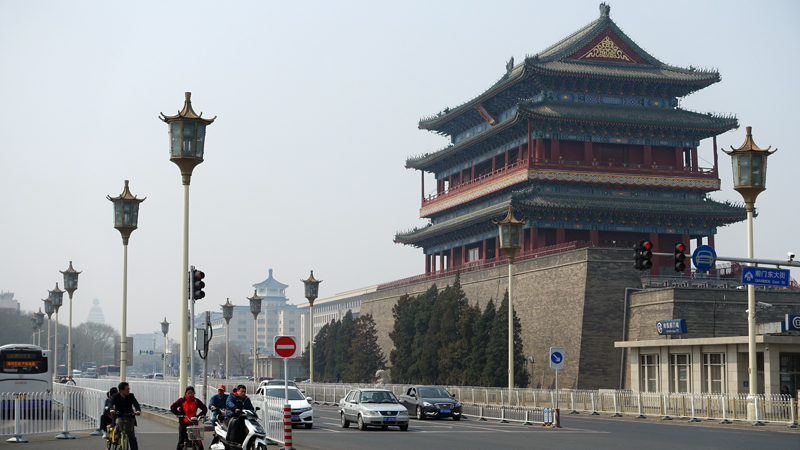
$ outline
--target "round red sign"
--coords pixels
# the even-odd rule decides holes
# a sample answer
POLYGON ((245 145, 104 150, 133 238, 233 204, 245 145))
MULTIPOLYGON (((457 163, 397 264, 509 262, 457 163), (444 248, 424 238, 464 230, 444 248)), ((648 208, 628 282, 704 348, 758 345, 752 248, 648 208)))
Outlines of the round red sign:
POLYGON ((288 358, 293 356, 296 350, 296 345, 295 341, 292 337, 288 336, 282 336, 275 340, 275 351, 277 355, 284 358, 288 358))

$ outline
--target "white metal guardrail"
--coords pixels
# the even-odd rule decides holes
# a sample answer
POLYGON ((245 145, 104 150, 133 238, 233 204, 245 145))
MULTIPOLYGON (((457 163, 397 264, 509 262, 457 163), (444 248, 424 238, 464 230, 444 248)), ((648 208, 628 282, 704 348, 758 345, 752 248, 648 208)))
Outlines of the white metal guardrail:
MULTIPOLYGON (((505 408, 507 421, 513 407, 531 411, 555 408, 557 395, 559 410, 575 414, 581 412, 594 414, 601 412, 624 415, 729 421, 734 420, 747 421, 748 394, 731 393, 725 394, 697 393, 656 393, 610 390, 563 390, 533 389, 513 389, 509 395, 509 389, 453 386, 442 386, 452 393, 464 404, 483 406, 483 414, 474 409, 464 414, 502 420, 499 411, 490 407, 500 406, 505 408)), ((409 385, 303 383, 299 386, 318 404, 336 405, 352 389, 367 387, 389 389, 397 395, 403 394, 409 385)), ((790 426, 797 426, 798 405, 791 397, 778 394, 765 395, 761 393, 756 400, 759 421, 785 423, 790 426)), ((539 419, 527 421, 538 423, 539 419)), ((517 416, 516 420, 525 421, 517 416)))
POLYGON ((106 393, 96 390, 55 384, 53 392, 7 393, 0 394, 0 435, 12 436, 7 442, 26 442, 25 435, 60 432, 56 439, 72 439, 71 431, 96 430, 99 426, 99 421, 106 393))

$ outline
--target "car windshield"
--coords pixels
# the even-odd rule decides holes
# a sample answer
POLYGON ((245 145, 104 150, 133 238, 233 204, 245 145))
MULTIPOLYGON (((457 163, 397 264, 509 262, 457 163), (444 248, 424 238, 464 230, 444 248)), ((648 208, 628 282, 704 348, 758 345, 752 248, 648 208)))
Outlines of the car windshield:
POLYGON ((443 388, 434 387, 434 388, 418 388, 419 397, 426 398, 450 398, 451 396, 447 390, 443 388))
MULTIPOLYGON (((281 380, 270 380, 265 383, 269 386, 273 386, 278 385, 283 386, 287 383, 286 382, 281 380)), ((288 385, 291 386, 296 387, 295 383, 289 380, 288 385)))
MULTIPOLYGON (((266 390, 265 395, 276 398, 285 398, 285 388, 270 388, 266 390)), ((292 388, 288 389, 288 400, 301 400, 306 399, 299 390, 292 388)))
POLYGON ((386 391, 362 391, 360 398, 360 403, 398 403, 397 399, 392 392, 386 391))

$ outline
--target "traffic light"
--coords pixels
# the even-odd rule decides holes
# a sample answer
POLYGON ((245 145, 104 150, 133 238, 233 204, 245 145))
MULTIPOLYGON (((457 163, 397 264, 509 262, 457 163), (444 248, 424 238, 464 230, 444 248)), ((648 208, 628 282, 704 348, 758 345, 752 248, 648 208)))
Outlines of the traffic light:
POLYGON ((652 252, 653 244, 647 240, 639 240, 634 246, 634 257, 635 259, 634 268, 638 270, 649 270, 653 265, 651 260, 653 255, 652 252))
POLYGON ((164 360, 165 358, 165 356, 163 352, 161 355, 161 359, 164 360))
POLYGON ((685 252, 687 247, 682 243, 676 243, 674 247, 674 270, 677 272, 683 272, 686 268, 686 264, 683 262, 686 258, 685 252))
POLYGON ((193 300, 199 300, 204 298, 205 294, 202 289, 206 286, 203 280, 206 277, 202 271, 195 269, 191 269, 191 296, 193 300))

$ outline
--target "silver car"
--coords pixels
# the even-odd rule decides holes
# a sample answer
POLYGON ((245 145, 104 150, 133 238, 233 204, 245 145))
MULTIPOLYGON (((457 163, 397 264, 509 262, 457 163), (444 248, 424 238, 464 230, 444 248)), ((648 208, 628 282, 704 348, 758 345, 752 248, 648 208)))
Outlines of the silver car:
POLYGON ((349 392, 340 402, 340 419, 342 428, 348 428, 351 422, 357 422, 359 430, 366 430, 370 425, 386 429, 390 426, 398 426, 401 431, 407 431, 408 427, 409 417, 407 409, 399 403, 396 397, 391 391, 383 389, 357 389, 349 392))

